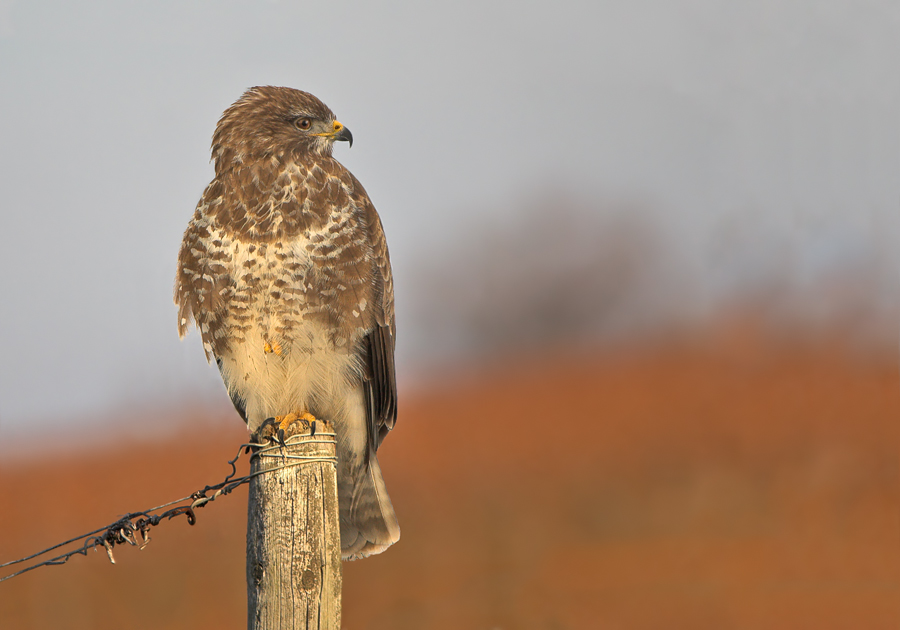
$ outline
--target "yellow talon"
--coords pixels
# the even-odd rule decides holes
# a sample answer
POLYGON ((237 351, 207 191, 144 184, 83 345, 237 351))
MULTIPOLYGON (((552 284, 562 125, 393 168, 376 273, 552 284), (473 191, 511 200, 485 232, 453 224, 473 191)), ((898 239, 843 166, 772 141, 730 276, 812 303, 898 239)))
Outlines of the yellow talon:
POLYGON ((291 424, 297 420, 304 420, 310 423, 316 422, 317 418, 307 411, 297 414, 292 412, 284 416, 276 416, 275 421, 279 423, 278 428, 283 431, 287 429, 291 424))
POLYGON ((283 431, 287 429, 293 422, 300 417, 294 413, 290 413, 284 416, 276 416, 275 419, 279 424, 278 425, 279 430, 283 431))

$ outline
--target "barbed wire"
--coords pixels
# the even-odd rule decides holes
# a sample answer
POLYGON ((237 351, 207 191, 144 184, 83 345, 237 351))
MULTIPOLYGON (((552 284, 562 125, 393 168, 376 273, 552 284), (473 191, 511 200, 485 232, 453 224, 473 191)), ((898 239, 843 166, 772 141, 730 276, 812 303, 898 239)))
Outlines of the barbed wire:
POLYGON ((316 462, 337 463, 336 457, 292 455, 283 453, 285 447, 302 443, 334 443, 335 432, 317 431, 312 434, 298 434, 285 439, 282 435, 277 438, 271 437, 269 443, 247 443, 241 444, 235 457, 227 462, 232 470, 221 483, 207 486, 185 497, 142 511, 128 513, 109 525, 67 540, 20 559, 0 564, 0 569, 20 564, 42 556, 52 551, 83 541, 81 546, 8 575, 0 577, 0 582, 16 577, 40 567, 65 564, 74 555, 85 555, 92 549, 104 548, 111 563, 116 564, 113 549, 116 545, 127 544, 143 549, 151 540, 149 530, 163 522, 184 514, 190 526, 196 522, 195 510, 202 507, 260 475, 283 469, 316 462), (250 453, 251 461, 255 457, 279 457, 270 453, 281 450, 281 457, 286 463, 237 477, 237 463, 242 456, 250 453), (173 505, 178 506, 156 513, 173 505), (190 505, 177 505, 188 501, 190 505), (325 440, 315 438, 331 437, 325 440))

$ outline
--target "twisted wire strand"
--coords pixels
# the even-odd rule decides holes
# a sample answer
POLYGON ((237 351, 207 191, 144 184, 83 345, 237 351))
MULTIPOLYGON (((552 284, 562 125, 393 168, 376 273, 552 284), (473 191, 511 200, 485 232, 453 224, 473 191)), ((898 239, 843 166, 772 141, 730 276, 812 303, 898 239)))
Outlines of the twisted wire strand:
POLYGON ((241 444, 235 457, 227 462, 233 468, 221 483, 207 486, 185 497, 165 503, 143 511, 129 513, 107 526, 99 528, 19 559, 0 564, 0 568, 17 565, 42 556, 50 552, 83 540, 82 545, 59 555, 0 578, 0 583, 43 566, 64 564, 75 555, 86 555, 90 549, 104 548, 111 563, 116 564, 112 548, 118 544, 128 544, 143 549, 150 541, 149 530, 164 520, 169 520, 182 514, 186 515, 188 523, 192 526, 196 521, 195 510, 230 492, 260 475, 312 463, 326 463, 337 464, 337 456, 297 455, 284 452, 286 447, 309 443, 316 444, 334 444, 336 434, 332 432, 318 431, 314 435, 304 434, 293 435, 282 442, 273 440, 268 443, 247 443, 241 444), (234 477, 237 473, 236 463, 247 452, 253 458, 281 459, 286 462, 277 466, 267 467, 240 477, 234 477), (191 500, 190 505, 180 505, 158 514, 156 512, 191 500))

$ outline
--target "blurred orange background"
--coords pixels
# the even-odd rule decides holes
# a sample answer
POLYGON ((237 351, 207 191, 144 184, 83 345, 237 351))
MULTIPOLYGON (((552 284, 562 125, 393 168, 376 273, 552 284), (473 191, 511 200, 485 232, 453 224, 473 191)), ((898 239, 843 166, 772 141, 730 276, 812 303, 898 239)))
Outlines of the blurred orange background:
MULTIPOLYGON (((445 375, 402 402, 399 425, 378 453, 402 527, 402 541, 380 556, 344 565, 344 627, 373 629, 466 628, 896 628, 900 619, 900 519, 897 446, 900 393, 896 360, 837 336, 812 342, 787 339, 756 323, 732 319, 695 336, 628 344, 601 352, 543 352, 482 365, 479 370, 445 375)), ((119 548, 115 567, 99 552, 73 558, 67 566, 42 568, 0 585, 0 617, 7 628, 242 628, 245 624, 244 552, 246 489, 202 509, 193 528, 181 519, 158 526, 147 549, 119 548)), ((121 445, 49 459, 36 456, 0 466, 0 559, 15 558, 112 521, 120 514, 181 496, 225 476, 226 463, 245 436, 237 418, 197 420, 195 429, 149 443, 121 445)))
MULTIPOLYGON (((183 230, 212 172, 209 140, 221 112, 252 85, 285 85, 317 94, 354 133, 355 143, 334 154, 365 186, 382 218, 391 251, 396 291, 399 420, 378 454, 402 530, 401 542, 380 556, 345 565, 344 627, 362 629, 900 628, 900 512, 898 330, 900 119, 900 2, 890 0, 745 3, 697 0, 412 3, 404 0, 373 3, 0 0, 0 270, 0 564, 220 481, 246 434, 195 331, 179 342, 171 286, 183 230)), ((0 628, 244 628, 246 488, 201 509, 193 528, 180 518, 155 528, 147 549, 118 548, 113 566, 102 551, 0 583, 0 628)))

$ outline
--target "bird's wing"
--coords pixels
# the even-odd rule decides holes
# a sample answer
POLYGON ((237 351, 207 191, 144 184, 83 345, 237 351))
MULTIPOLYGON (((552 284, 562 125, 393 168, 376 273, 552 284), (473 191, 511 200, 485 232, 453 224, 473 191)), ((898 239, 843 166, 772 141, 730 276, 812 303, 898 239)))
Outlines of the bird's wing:
POLYGON ((233 289, 233 279, 226 264, 226 256, 222 250, 222 242, 217 240, 216 231, 206 213, 211 200, 218 201, 217 189, 215 180, 205 191, 185 232, 179 254, 174 291, 174 300, 178 308, 178 330, 180 338, 185 336, 192 321, 196 322, 201 334, 205 353, 208 361, 221 354, 219 345, 226 342, 222 337, 217 338, 214 333, 218 327, 224 314, 228 299, 233 289))
POLYGON ((364 189, 354 177, 354 202, 364 210, 371 248, 373 269, 373 293, 374 327, 364 338, 364 347, 367 357, 367 368, 365 384, 368 407, 367 415, 370 445, 376 450, 395 423, 397 415, 397 394, 395 370, 395 332, 393 281, 388 248, 379 216, 364 189))

